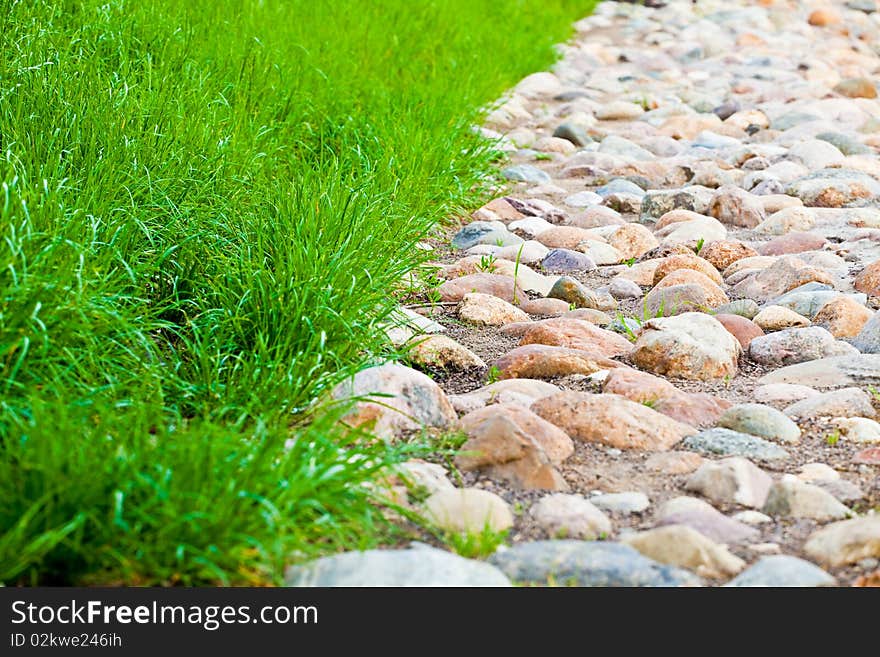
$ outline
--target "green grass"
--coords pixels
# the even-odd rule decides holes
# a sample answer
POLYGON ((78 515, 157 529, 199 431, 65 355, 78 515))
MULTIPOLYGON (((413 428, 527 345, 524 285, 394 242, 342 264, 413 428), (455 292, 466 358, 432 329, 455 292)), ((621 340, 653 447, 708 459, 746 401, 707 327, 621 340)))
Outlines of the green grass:
POLYGON ((496 552, 499 547, 505 544, 509 534, 509 530, 497 531, 487 526, 479 531, 457 532, 444 532, 438 533, 438 539, 452 551, 466 558, 485 558, 496 552))
POLYGON ((552 44, 568 37, 571 22, 589 11, 591 0, 481 0, 334 2, 222 0, 200 3, 183 0, 0 0, 0 292, 0 581, 10 583, 134 582, 148 584, 278 581, 283 564, 291 559, 390 539, 365 485, 379 467, 403 457, 400 451, 341 436, 319 401, 338 380, 389 352, 378 326, 395 304, 391 291, 426 255, 414 245, 439 221, 480 200, 495 151, 471 130, 487 104, 522 77, 552 62, 552 44))

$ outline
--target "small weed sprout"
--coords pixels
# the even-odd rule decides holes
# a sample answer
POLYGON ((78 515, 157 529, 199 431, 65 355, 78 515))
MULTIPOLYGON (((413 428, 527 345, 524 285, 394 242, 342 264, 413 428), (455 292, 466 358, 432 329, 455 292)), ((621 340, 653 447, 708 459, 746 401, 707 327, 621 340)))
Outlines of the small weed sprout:
MULTIPOLYGON (((619 310, 617 316, 617 320, 629 340, 634 342, 638 338, 636 331, 631 326, 628 320, 629 318, 625 317, 619 310)), ((637 318, 633 320, 641 326, 641 322, 637 318)))
POLYGON ((458 532, 447 532, 438 537, 453 551, 464 558, 484 558, 492 554, 504 543, 508 536, 509 531, 495 531, 487 524, 478 532, 474 531, 458 532))
POLYGON ((518 250, 517 255, 515 262, 514 277, 513 297, 513 301, 514 305, 519 305, 518 296, 519 283, 518 274, 522 253, 525 243, 523 243, 518 250))
POLYGON ((496 258, 494 254, 490 254, 486 255, 482 255, 480 259, 480 264, 477 266, 480 271, 485 272, 494 272, 497 266, 496 263, 496 258))

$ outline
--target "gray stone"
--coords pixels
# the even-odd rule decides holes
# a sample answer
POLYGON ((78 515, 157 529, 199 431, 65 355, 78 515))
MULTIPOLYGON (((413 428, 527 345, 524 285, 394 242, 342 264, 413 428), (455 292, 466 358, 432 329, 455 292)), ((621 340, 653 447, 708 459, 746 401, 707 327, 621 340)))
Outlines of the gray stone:
POLYGON ((604 198, 616 194, 631 194, 640 197, 645 196, 645 191, 640 187, 631 181, 621 178, 617 178, 596 189, 594 192, 604 198))
POLYGON ((643 492, 622 492, 620 493, 610 493, 594 496, 590 500, 594 506, 600 509, 614 513, 626 515, 640 513, 646 510, 650 504, 649 498, 643 492))
POLYGON ((660 525, 668 525, 675 524, 688 526, 698 531, 712 540, 720 543, 731 544, 757 540, 759 533, 756 529, 726 516, 705 501, 690 497, 677 497, 666 502, 658 513, 658 520, 660 525))
POLYGON ((851 341, 854 347, 863 353, 876 354, 880 354, 880 313, 875 313, 865 324, 857 336, 851 341))
POLYGON ((860 487, 847 480, 839 479, 834 480, 823 480, 811 481, 812 484, 824 490, 841 502, 854 502, 864 499, 864 493, 860 487))
POLYGON ((727 277, 728 282, 735 285, 730 292, 734 295, 766 301, 782 296, 801 280, 808 276, 807 280, 814 281, 816 276, 828 275, 811 266, 795 255, 785 255, 772 260, 772 264, 751 274, 746 270, 727 277))
POLYGON ((544 171, 534 166, 526 164, 519 164, 507 167, 501 171, 502 176, 509 180, 537 184, 543 184, 551 182, 551 176, 544 171))
MULTIPOLYGON (((844 295, 840 292, 833 290, 827 285, 816 282, 810 282, 794 289, 772 300, 768 301, 767 305, 774 305, 787 308, 801 315, 812 319, 824 305, 837 298, 844 295)), ((852 294, 852 298, 861 305, 865 304, 867 299, 864 294, 852 294)))
POLYGON ((597 269, 596 263, 588 256, 580 252, 562 248, 556 248, 549 251, 542 261, 542 268, 548 271, 566 272, 569 271, 591 271, 597 269))
POLYGON ((806 587, 835 586, 837 582, 835 578, 817 566, 805 560, 790 555, 774 555, 763 557, 724 586, 731 587, 806 587))
POLYGON ((783 443, 795 443, 800 440, 801 432, 797 425, 787 416, 775 408, 761 404, 747 403, 737 405, 730 408, 719 418, 717 425, 721 427, 783 443))
POLYGON ((590 97, 590 93, 581 89, 574 89, 565 91, 554 96, 554 100, 562 102, 569 102, 577 100, 581 98, 586 98, 590 97))
POLYGON ((503 228, 499 228, 491 223, 476 221, 461 228, 452 239, 452 244, 454 248, 465 250, 480 244, 486 244, 504 246, 523 243, 523 239, 503 228))
POLYGON ((622 299, 639 298, 643 295, 641 288, 634 282, 630 280, 622 278, 615 278, 611 283, 608 288, 611 295, 616 299, 622 299))
POLYGON ((682 569, 663 565, 645 557, 631 547, 613 542, 590 542, 570 540, 558 540, 521 543, 509 549, 495 552, 488 561, 499 568, 513 581, 518 583, 545 585, 549 584, 591 587, 607 587, 616 586, 639 587, 698 586, 702 583, 698 577, 682 569))
POLYGON ((757 302, 751 299, 740 299, 721 305, 715 309, 715 314, 731 314, 741 316, 751 320, 758 314, 760 308, 757 302))
POLYGON ((559 125, 553 132, 553 137, 555 137, 568 140, 576 146, 581 147, 585 146, 593 142, 593 140, 584 128, 576 124, 567 122, 559 125))
POLYGON ((812 122, 821 120, 822 117, 812 113, 792 111, 782 115, 771 121, 770 127, 774 130, 785 131, 800 124, 812 122))
POLYGON ((753 338, 749 344, 748 352, 750 359, 765 366, 776 367, 809 361, 827 357, 845 355, 856 352, 850 345, 843 342, 838 342, 830 332, 820 326, 811 326, 802 328, 789 328, 753 338))
POLYGON ((790 417, 802 418, 827 417, 843 418, 852 417, 874 417, 875 415, 870 396, 859 388, 851 387, 824 393, 806 398, 788 406, 784 409, 784 413, 790 417))
POLYGON ((288 568, 285 574, 285 585, 295 587, 388 587, 392 586, 415 587, 479 586, 502 587, 510 586, 510 581, 498 568, 484 562, 468 559, 431 547, 417 544, 407 549, 391 550, 371 550, 363 552, 346 552, 288 568))
POLYGON ((739 456, 749 458, 765 460, 775 460, 788 458, 789 453, 775 444, 754 436, 723 428, 713 428, 685 438, 683 447, 703 454, 727 456, 739 456))
POLYGON ((616 135, 608 135, 602 141, 599 146, 599 152, 622 156, 641 161, 654 160, 655 156, 649 151, 641 147, 629 140, 616 135))
POLYGON ((828 492, 819 487, 805 482, 792 475, 785 475, 781 481, 777 482, 771 487, 766 501, 762 509, 764 513, 773 516, 804 518, 820 521, 839 520, 852 516, 852 511, 840 502, 828 492))
POLYGON ((758 384, 783 383, 791 383, 817 387, 834 387, 848 385, 880 385, 880 354, 857 354, 859 355, 829 357, 788 366, 769 373, 759 380, 758 384))
POLYGON ((672 190, 654 190, 645 194, 641 204, 640 221, 645 222, 652 222, 674 209, 681 209, 688 210, 703 214, 708 206, 708 199, 706 195, 702 195, 695 191, 683 189, 674 189, 672 190))
POLYGON ((730 100, 714 108, 712 111, 723 121, 742 109, 741 104, 736 99, 730 100))
POLYGON ((581 208, 585 208, 593 206, 601 205, 603 198, 595 192, 589 191, 582 191, 571 195, 565 198, 564 203, 570 207, 581 208))
POLYGON ((710 149, 721 149, 735 147, 741 144, 740 140, 715 133, 711 131, 702 131, 696 137, 692 143, 695 146, 710 149))
POLYGON ((876 0, 849 0, 845 3, 847 7, 854 10, 861 11, 867 14, 871 14, 878 11, 876 0))
POLYGON ((816 138, 827 142, 833 145, 845 155, 856 155, 871 154, 874 152, 869 147, 859 141, 854 137, 843 133, 831 132, 824 132, 816 135, 816 138))

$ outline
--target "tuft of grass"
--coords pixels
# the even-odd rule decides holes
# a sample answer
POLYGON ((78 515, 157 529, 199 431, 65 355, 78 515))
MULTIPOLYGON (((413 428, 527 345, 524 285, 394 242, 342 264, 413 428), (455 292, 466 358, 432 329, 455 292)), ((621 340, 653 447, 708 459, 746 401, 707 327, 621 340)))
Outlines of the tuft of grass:
POLYGON ((477 265, 477 270, 484 272, 494 272, 497 266, 496 263, 496 258, 494 254, 490 254, 486 255, 481 256, 479 265, 477 265))
POLYGON ((497 366, 493 365, 488 368, 486 379, 486 385, 493 384, 501 379, 501 370, 497 366))
POLYGON ((34 405, 31 418, 20 426, 20 439, 6 443, 0 466, 0 494, 5 501, 0 511, 0 580, 19 584, 122 583, 143 585, 250 584, 278 583, 294 551, 302 558, 343 548, 365 548, 379 544, 382 534, 393 535, 393 527, 386 522, 368 484, 405 454, 364 440, 357 434, 341 435, 333 429, 334 415, 326 415, 300 431, 293 440, 279 427, 222 423, 169 416, 161 424, 162 409, 89 407, 86 412, 48 400, 34 405))
MULTIPOLYGON (((638 336, 636 332, 626 321, 628 319, 622 312, 618 311, 616 317, 620 326, 621 326, 627 337, 630 341, 634 342, 637 340, 638 336)), ((642 322, 636 318, 633 319, 641 326, 642 322)))
POLYGON ((438 537, 446 546, 459 555, 466 558, 478 559, 487 557, 494 553, 506 541, 509 534, 508 530, 498 532, 487 526, 478 532, 474 531, 462 532, 442 532, 438 537))
POLYGON ((364 485, 402 452, 339 430, 323 403, 335 383, 388 353, 382 326, 397 302, 392 292, 428 255, 418 244, 436 223, 483 198, 498 151, 472 129, 497 97, 526 74, 547 67, 573 21, 593 8, 592 0, 487 0, 339 2, 220 0, 203 4, 180 0, 10 0, 0 3, 0 291, 0 493, 0 582, 181 584, 275 582, 289 557, 371 545, 392 535, 364 485))
POLYGON ((417 443, 429 448, 430 452, 436 455, 454 456, 468 440, 467 432, 460 430, 454 430, 446 431, 434 436, 423 435, 417 443))

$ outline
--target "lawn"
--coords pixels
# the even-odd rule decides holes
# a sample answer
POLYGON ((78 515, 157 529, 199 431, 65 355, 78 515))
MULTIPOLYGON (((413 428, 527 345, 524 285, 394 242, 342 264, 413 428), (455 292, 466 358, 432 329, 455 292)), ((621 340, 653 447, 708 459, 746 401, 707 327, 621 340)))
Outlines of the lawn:
POLYGON ((340 432, 322 396, 342 378, 390 353, 380 325, 396 302, 390 290, 426 256, 415 246, 436 224, 481 201, 497 152, 471 130, 490 102, 528 73, 545 68, 593 0, 390 0, 317 2, 313 0, 0 0, 0 208, 0 304, 0 581, 9 584, 207 584, 278 583, 285 562, 324 553, 396 540, 366 486, 386 466, 407 456, 401 449, 340 432))

